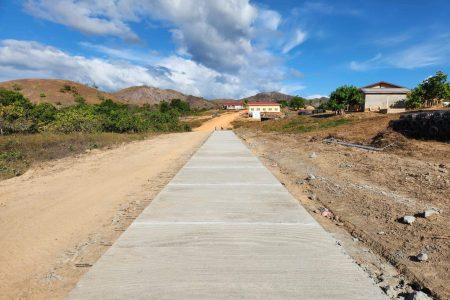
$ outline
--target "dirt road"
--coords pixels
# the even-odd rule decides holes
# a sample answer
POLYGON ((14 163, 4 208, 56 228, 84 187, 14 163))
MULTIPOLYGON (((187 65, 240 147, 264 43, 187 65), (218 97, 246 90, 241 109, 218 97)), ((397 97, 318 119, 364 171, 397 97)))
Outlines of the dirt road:
POLYGON ((0 298, 12 299, 62 299, 79 279, 151 200, 166 184, 209 135, 204 132, 161 135, 148 140, 131 143, 112 150, 96 151, 76 157, 66 158, 38 168, 34 168, 22 176, 0 182, 0 292, 0 298))
POLYGON ((217 130, 224 129, 229 129, 233 127, 231 123, 235 120, 240 116, 240 112, 230 112, 232 113, 227 113, 219 116, 203 123, 200 127, 195 128, 193 131, 198 132, 210 132, 215 130, 216 128, 217 130))

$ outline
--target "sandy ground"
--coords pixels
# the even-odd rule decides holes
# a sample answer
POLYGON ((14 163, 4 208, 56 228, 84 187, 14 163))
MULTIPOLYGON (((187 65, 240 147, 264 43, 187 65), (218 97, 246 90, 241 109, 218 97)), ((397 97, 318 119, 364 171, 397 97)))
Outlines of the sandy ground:
POLYGON ((61 299, 76 283, 79 279, 118 237, 151 200, 169 181, 208 136, 207 132, 163 134, 145 141, 135 142, 110 150, 96 150, 80 156, 67 158, 33 168, 22 176, 0 182, 0 299, 61 299))
POLYGON ((336 145, 323 144, 321 140, 329 134, 341 136, 350 139, 362 132, 367 136, 371 136, 372 127, 377 126, 372 122, 367 122, 367 126, 351 125, 319 133, 293 134, 263 133, 257 130, 240 128, 236 130, 249 146, 300 201, 331 233, 344 229, 354 237, 350 243, 363 245, 370 252, 375 253, 396 267, 397 271, 388 270, 386 263, 381 263, 362 255, 357 260, 380 285, 393 297, 413 289, 428 292, 440 299, 448 299, 450 292, 449 286, 450 278, 450 215, 448 210, 450 203, 450 145, 446 143, 408 140, 395 135, 393 141, 398 141, 402 148, 391 148, 382 152, 376 152, 336 145), (441 213, 428 219, 420 217, 420 212, 433 207, 439 209, 441 213), (328 219, 316 213, 321 206, 327 208, 334 214, 334 218, 328 219), (399 219, 406 215, 414 215, 418 217, 412 225, 403 224, 399 219), (418 253, 427 253, 429 259, 423 263, 414 259, 418 253), (405 283, 403 278, 407 279, 409 284, 405 283), (307 179, 312 174, 314 179, 307 179))
POLYGON ((229 129, 233 128, 232 124, 230 123, 232 122, 238 118, 242 112, 231 112, 219 116, 203 123, 200 127, 195 128, 193 131, 198 132, 209 132, 214 130, 229 129))

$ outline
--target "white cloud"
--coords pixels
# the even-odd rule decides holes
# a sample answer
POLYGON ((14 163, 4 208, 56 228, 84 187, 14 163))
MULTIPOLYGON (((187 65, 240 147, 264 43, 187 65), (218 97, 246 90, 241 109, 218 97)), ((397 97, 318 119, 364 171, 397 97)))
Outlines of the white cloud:
POLYGON ((118 12, 127 6, 120 5, 119 1, 116 8, 110 1, 89 1, 59 0, 55 1, 51 0, 28 0, 24 6, 27 11, 34 16, 71 27, 84 33, 98 35, 109 35, 118 36, 124 39, 134 41, 138 41, 138 37, 125 22, 137 19, 134 13, 128 10, 123 10, 120 14, 118 12), (127 11, 131 14, 124 14, 127 11))
POLYGON ((327 95, 317 94, 314 94, 304 97, 309 100, 319 98, 326 97, 330 97, 327 95))
MULTIPOLYGON (((126 80, 131 86, 142 82, 155 82, 158 74, 166 76, 155 86, 179 89, 177 84, 182 86, 185 92, 198 93, 204 96, 233 97, 259 91, 280 90, 283 86, 282 81, 293 74, 284 66, 283 56, 278 53, 286 54, 305 41, 306 33, 300 29, 286 33, 279 27, 283 25, 281 15, 275 11, 257 6, 249 0, 212 1, 208 0, 154 0, 150 1, 128 0, 26 0, 24 7, 27 12, 33 16, 54 22, 88 34, 118 37, 125 40, 137 41, 141 38, 132 28, 131 23, 144 25, 155 22, 165 30, 169 31, 176 46, 175 54, 170 54, 166 57, 142 50, 145 46, 137 50, 130 45, 114 48, 83 42, 82 46, 103 55, 98 61, 114 67, 123 66, 130 68, 142 68, 145 73, 143 79, 131 82, 142 77, 130 75, 130 78, 113 80, 103 86, 109 89, 117 89, 126 80), (206 79, 195 72, 199 70, 207 71, 206 79), (188 85, 193 83, 200 85, 194 88, 188 85), (169 64, 177 60, 178 65, 169 64), (113 82, 117 83, 118 87, 113 87, 113 82)), ((94 71, 95 77, 101 77, 99 73, 94 71)), ((56 66, 51 72, 58 73, 56 66)), ((149 44, 156 42, 149 39, 149 44)), ((84 60, 95 61, 84 57, 84 60)))
POLYGON ((261 25, 259 26, 264 27, 270 30, 275 31, 277 30, 281 22, 281 16, 278 12, 271 10, 265 9, 267 10, 262 10, 259 12, 257 22, 261 25))
POLYGON ((292 85, 287 85, 283 86, 280 90, 280 92, 286 94, 291 94, 289 95, 295 94, 300 91, 305 89, 307 87, 303 85, 291 84, 292 85))
POLYGON ((283 53, 285 54, 289 52, 296 47, 304 42, 306 38, 306 32, 300 30, 296 30, 293 37, 285 44, 282 50, 283 53))
POLYGON ((350 62, 350 69, 357 71, 364 71, 372 69, 387 68, 389 67, 403 69, 414 69, 432 66, 449 64, 450 58, 450 37, 446 36, 440 36, 425 42, 410 46, 397 51, 392 52, 385 55, 379 54, 365 61, 354 61, 350 62))
POLYGON ((378 54, 371 58, 365 61, 360 62, 356 61, 351 61, 350 64, 350 68, 355 71, 366 71, 366 70, 375 68, 379 67, 380 64, 382 60, 382 55, 380 54, 378 54))
POLYGON ((238 76, 221 73, 188 59, 178 56, 172 56, 161 58, 152 65, 145 67, 120 61, 95 58, 87 58, 83 56, 75 56, 56 48, 32 41, 2 40, 0 44, 0 81, 18 78, 59 78, 72 80, 84 83, 94 83, 104 90, 113 91, 123 88, 136 85, 148 85, 163 88, 170 88, 189 94, 211 98, 220 97, 239 98, 251 95, 261 90, 278 90, 282 88, 279 83, 268 78, 264 79, 265 73, 256 79, 243 74, 238 76), (241 78, 249 78, 245 81, 241 78))

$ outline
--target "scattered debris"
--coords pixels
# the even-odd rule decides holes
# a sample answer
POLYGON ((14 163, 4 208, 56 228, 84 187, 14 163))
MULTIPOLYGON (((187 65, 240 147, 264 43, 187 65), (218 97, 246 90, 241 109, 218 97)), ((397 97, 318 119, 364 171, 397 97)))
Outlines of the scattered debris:
POLYGON ((307 179, 307 180, 312 181, 310 180, 315 180, 316 178, 316 176, 312 174, 308 174, 307 179))
POLYGON ((376 234, 380 235, 385 235, 385 232, 383 231, 381 231, 376 234))
POLYGON ((75 266, 78 267, 92 267, 92 264, 84 263, 76 263, 75 266))
POLYGON ((405 300, 430 300, 434 299, 432 298, 425 293, 421 291, 414 291, 414 292, 406 296, 405 300))
POLYGON ((419 253, 416 257, 417 261, 427 261, 428 259, 428 255, 425 253, 419 253))
POLYGON ((317 195, 313 193, 314 194, 312 194, 309 196, 308 197, 309 199, 314 201, 317 200, 317 195))
POLYGON ((414 216, 404 216, 402 219, 402 221, 403 223, 411 225, 416 219, 414 216))
POLYGON ((329 144, 334 143, 332 144, 337 144, 350 147, 355 147, 367 150, 374 151, 382 151, 389 147, 393 145, 394 144, 390 144, 384 147, 380 148, 369 146, 357 144, 349 143, 341 141, 337 139, 331 138, 327 138, 329 139, 324 139, 323 142, 329 144))
POLYGON ((394 287, 390 285, 385 285, 387 286, 382 287, 383 290, 389 298, 394 298, 398 293, 395 288, 396 287, 394 287))
POLYGON ((312 152, 309 156, 309 158, 316 158, 317 156, 315 152, 312 152))
POLYGON ((329 210, 327 208, 321 207, 318 210, 318 212, 321 216, 329 218, 332 218, 333 217, 333 213, 329 210))
POLYGON ((423 218, 428 218, 436 214, 439 214, 439 212, 437 209, 433 208, 430 208, 432 209, 428 209, 424 211, 421 215, 423 218))

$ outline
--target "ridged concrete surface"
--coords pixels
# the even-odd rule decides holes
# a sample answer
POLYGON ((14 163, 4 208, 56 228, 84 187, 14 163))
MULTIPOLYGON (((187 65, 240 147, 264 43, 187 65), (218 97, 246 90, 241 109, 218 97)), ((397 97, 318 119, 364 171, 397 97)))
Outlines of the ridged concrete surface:
POLYGON ((305 299, 387 299, 362 270, 336 245, 336 241, 322 228, 243 144, 232 131, 216 131, 174 178, 104 255, 98 261, 69 294, 68 299, 305 299))

